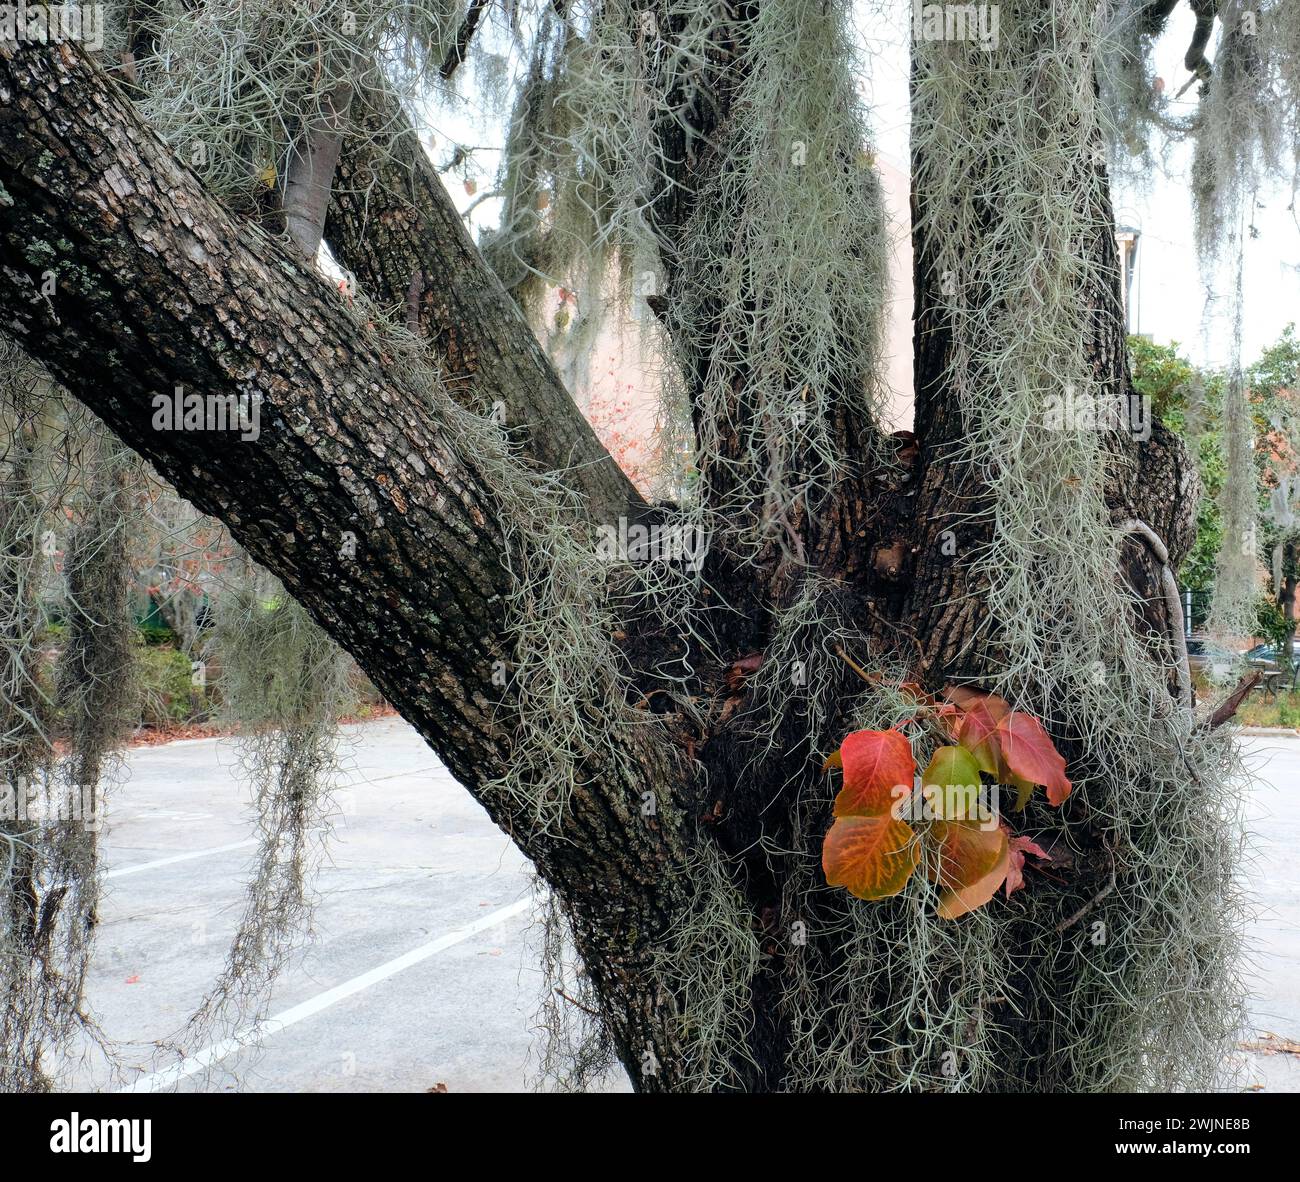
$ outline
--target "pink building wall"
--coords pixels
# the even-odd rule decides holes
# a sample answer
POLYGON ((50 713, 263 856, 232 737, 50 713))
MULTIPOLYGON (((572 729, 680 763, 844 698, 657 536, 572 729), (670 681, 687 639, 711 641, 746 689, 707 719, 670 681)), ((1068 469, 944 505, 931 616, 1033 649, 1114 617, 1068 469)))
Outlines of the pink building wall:
MULTIPOLYGON (((586 380, 573 394, 606 446, 634 480, 649 492, 649 476, 653 458, 651 442, 658 408, 658 381, 638 354, 636 325, 613 316, 597 341, 586 380)), ((890 230, 890 288, 887 307, 885 382, 887 389, 882 410, 882 424, 887 431, 912 428, 912 328, 913 296, 910 227, 909 180, 906 169, 887 157, 877 156, 890 230)))

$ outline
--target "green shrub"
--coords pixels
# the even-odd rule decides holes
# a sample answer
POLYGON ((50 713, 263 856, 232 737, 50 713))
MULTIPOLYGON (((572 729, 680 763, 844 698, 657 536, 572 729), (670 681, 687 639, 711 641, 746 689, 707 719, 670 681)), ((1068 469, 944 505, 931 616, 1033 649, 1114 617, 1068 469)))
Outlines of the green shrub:
POLYGON ((142 725, 160 727, 193 721, 206 715, 208 704, 204 687, 192 684, 191 663, 185 654, 170 646, 149 644, 142 638, 137 652, 140 674, 141 698, 140 712, 142 725))

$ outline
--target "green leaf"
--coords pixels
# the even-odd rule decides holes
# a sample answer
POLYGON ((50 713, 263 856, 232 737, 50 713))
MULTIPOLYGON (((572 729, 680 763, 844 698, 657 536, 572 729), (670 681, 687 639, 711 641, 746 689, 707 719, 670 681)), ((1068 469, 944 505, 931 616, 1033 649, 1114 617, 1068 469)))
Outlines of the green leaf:
POLYGON ((972 819, 978 817, 980 781, 980 767, 971 751, 961 746, 941 746, 934 752, 922 776, 923 791, 929 804, 931 817, 942 819, 972 819))

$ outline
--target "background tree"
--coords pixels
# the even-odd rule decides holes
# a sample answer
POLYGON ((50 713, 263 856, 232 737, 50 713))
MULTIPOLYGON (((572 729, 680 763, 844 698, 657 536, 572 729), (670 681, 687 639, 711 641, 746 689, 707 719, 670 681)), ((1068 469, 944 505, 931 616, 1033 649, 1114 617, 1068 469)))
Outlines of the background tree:
MULTIPOLYGON (((574 1007, 551 1007, 568 1086, 582 1086, 612 1049, 638 1088, 1078 1090, 1200 1086, 1213 1079, 1238 1018, 1231 744, 1186 700, 1181 611, 1166 589, 1195 535, 1196 469, 1170 430, 1135 431, 1105 165, 1112 131, 1140 145, 1146 6, 1027 0, 1001 5, 997 38, 918 26, 912 58, 913 239, 916 262, 916 429, 888 435, 878 416, 887 228, 854 78, 848 7, 839 0, 546 4, 518 25, 531 66, 514 112, 504 174, 506 213, 483 261, 422 150, 400 99, 475 51, 476 8, 303 2, 129 6, 102 64, 70 46, 0 46, 0 300, 13 338, 201 510, 213 516, 361 666, 534 863, 586 969, 574 1007), (939 918, 924 874, 888 901, 864 902, 826 884, 819 855, 838 783, 822 766, 850 729, 891 727, 916 711, 915 686, 993 689, 1046 724, 1076 787, 1061 809, 1036 802, 1005 819, 1048 857, 1023 890, 953 922, 939 918), (647 505, 594 437, 503 284, 528 307, 530 277, 577 291, 584 332, 609 303, 638 298, 659 322, 668 381, 664 438, 689 441, 694 475, 686 500, 647 505), (260 437, 155 429, 152 399, 177 387, 256 403, 260 437), (709 540, 701 566, 600 550, 608 531, 642 525, 709 540), (321 234, 348 276, 341 289, 310 265, 321 234)), ((1245 71, 1255 92, 1294 94, 1295 5, 1274 5, 1269 53, 1245 71)))

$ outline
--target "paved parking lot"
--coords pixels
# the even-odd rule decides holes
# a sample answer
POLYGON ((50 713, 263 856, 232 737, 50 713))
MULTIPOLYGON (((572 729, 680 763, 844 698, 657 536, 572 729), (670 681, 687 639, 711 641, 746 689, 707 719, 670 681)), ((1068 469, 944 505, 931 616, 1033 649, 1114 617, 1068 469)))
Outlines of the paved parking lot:
MULTIPOLYGON (((524 940, 532 908, 531 868, 404 722, 387 719, 347 729, 346 778, 327 861, 321 868, 314 942, 278 984, 269 1016, 291 1021, 265 1036, 257 1053, 226 1057, 178 1080, 126 1077, 138 1087, 175 1086, 185 1090, 233 1088, 230 1067, 237 1066, 243 1088, 255 1090, 424 1090, 440 1083, 455 1091, 520 1089, 525 1086, 531 1017, 540 985, 524 940)), ((244 885, 254 850, 232 742, 202 739, 132 752, 130 780, 109 804, 106 897, 88 994, 127 1062, 146 1062, 150 1043, 178 1031, 216 978, 241 913, 244 885)), ((84 1083, 109 1084, 96 1070, 84 1083)))
MULTIPOLYGON (((235 1088, 272 1091, 423 1091, 440 1083, 453 1092, 520 1090, 529 1082, 530 1026, 541 983, 527 938, 534 890, 528 865, 406 724, 392 718, 348 728, 344 789, 329 858, 320 872, 315 941, 281 978, 269 1013, 273 1021, 255 1052, 193 1046, 178 1072, 175 1058, 151 1058, 152 1044, 178 1031, 216 978, 240 914, 248 867, 255 848, 230 740, 197 740, 131 752, 129 782, 111 799, 104 847, 108 878, 88 996, 125 1062, 149 1066, 113 1079, 90 1058, 67 1082, 72 1086, 219 1090, 235 1088)), ((1253 1019, 1258 1030, 1300 1040, 1300 739, 1253 735, 1246 740, 1250 766, 1258 773, 1248 804, 1257 857, 1249 875, 1262 910, 1252 932, 1253 1019)), ((1300 1058, 1287 1054, 1249 1056, 1248 1081, 1269 1090, 1300 1091, 1300 1058)))

